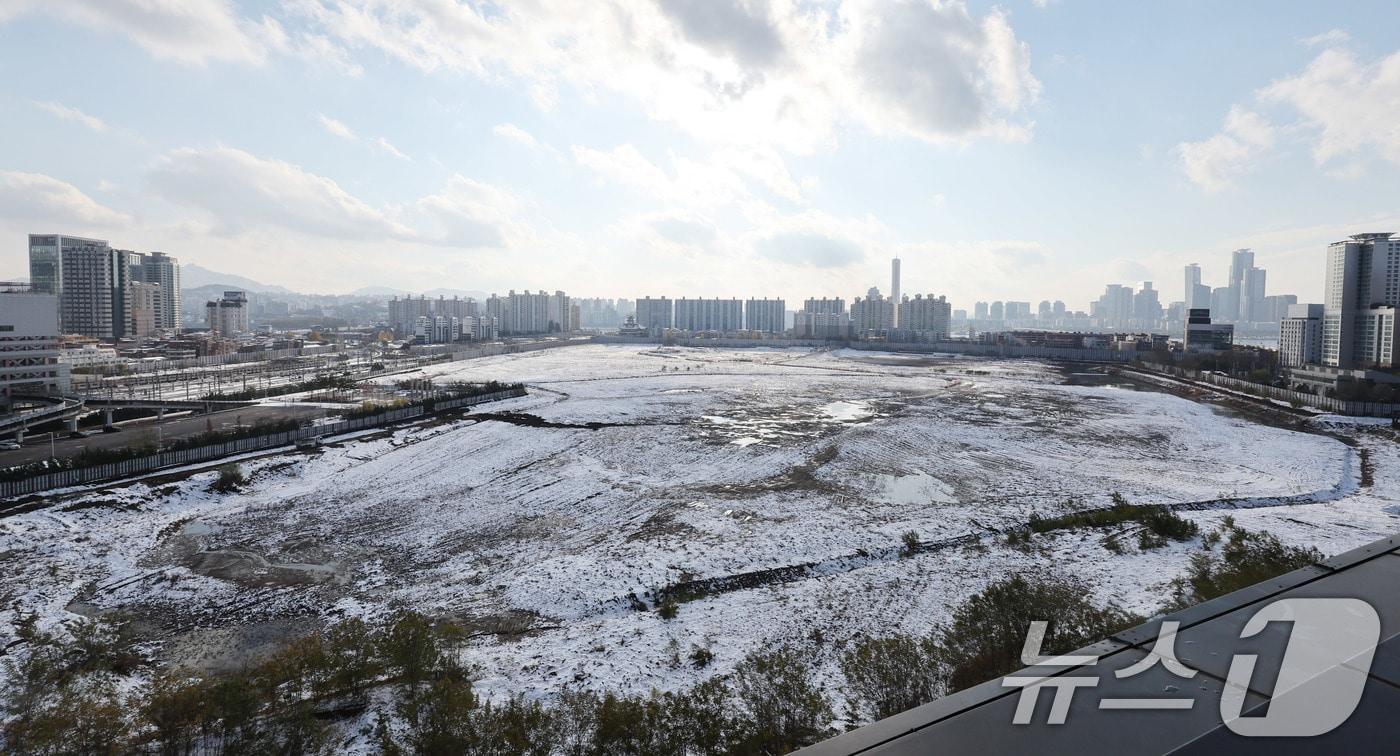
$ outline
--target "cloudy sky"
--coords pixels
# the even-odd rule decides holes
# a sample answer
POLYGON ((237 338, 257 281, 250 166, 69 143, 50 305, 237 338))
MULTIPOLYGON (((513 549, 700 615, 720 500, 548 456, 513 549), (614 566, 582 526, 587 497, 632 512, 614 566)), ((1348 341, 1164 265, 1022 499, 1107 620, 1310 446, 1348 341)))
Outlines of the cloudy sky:
POLYGON ((27 232, 97 235, 129 249, 166 251, 188 262, 306 291, 336 293, 374 284, 405 289, 562 289, 579 296, 847 296, 888 284, 888 257, 902 256, 906 292, 947 293, 960 308, 978 299, 1061 299, 1080 309, 1109 282, 1156 281, 1168 300, 1181 298, 1181 265, 1200 261, 1211 284, 1223 285, 1229 249, 1250 245, 1269 272, 1270 292, 1321 296, 1322 244, 1351 232, 1400 230, 1400 11, 1395 1, 1329 3, 877 0, 0 0, 0 238, 10 239, 0 277, 25 276, 27 232))

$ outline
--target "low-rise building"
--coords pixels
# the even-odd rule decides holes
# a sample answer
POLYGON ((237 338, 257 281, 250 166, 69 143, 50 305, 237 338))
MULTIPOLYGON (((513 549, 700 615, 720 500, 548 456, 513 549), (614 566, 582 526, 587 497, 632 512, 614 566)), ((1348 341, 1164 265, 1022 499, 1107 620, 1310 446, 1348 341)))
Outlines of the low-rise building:
POLYGON ((57 295, 31 290, 27 284, 0 284, 0 403, 8 407, 16 395, 59 395, 68 393, 70 386, 70 366, 59 362, 59 304, 57 295))
POLYGON ((1210 309, 1192 308, 1189 312, 1183 340, 1183 350, 1187 352, 1204 353, 1208 352, 1227 351, 1233 347, 1234 324, 1212 323, 1210 309))

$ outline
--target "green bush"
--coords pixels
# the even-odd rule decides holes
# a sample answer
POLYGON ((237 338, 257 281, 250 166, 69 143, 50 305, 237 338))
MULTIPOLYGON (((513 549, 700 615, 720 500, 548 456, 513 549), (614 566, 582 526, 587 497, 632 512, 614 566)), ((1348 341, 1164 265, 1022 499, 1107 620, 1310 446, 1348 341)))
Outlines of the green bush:
POLYGON ((1032 621, 1049 621, 1049 626, 1042 647, 1042 653, 1057 654, 1071 651, 1138 623, 1142 620, 1112 603, 1100 608, 1089 601, 1090 587, 1080 579, 1064 576, 1017 574, 993 583, 958 607, 949 626, 943 629, 937 644, 937 656, 946 667, 950 690, 959 690, 1022 668, 1020 657, 1032 621))
POLYGON ((1231 517, 1226 517, 1221 526, 1202 539, 1207 551, 1192 555, 1187 575, 1172 582, 1173 602, 1170 608, 1181 608, 1212 599, 1323 560, 1323 555, 1315 549, 1287 546, 1271 534, 1247 530, 1237 525, 1231 517))
POLYGON ((930 638, 920 639, 906 634, 882 638, 859 639, 841 657, 840 666, 846 681, 852 720, 872 720, 885 718, 933 700, 945 688, 944 668, 938 661, 936 640, 930 638))

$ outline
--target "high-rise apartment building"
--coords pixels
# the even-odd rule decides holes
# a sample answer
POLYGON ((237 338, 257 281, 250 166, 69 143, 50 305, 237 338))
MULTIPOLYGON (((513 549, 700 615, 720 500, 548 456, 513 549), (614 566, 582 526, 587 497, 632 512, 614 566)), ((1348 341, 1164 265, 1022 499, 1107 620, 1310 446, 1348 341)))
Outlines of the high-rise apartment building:
POLYGON ((850 319, 844 311, 809 311, 805 310, 795 313, 793 330, 795 338, 839 339, 844 340, 850 337, 850 319))
POLYGON ((131 280, 130 251, 113 249, 106 245, 65 246, 60 254, 59 297, 60 324, 65 333, 78 334, 102 340, 113 341, 127 337, 131 321, 131 304, 129 294, 131 280))
POLYGON ((1247 277, 1254 264, 1254 255, 1251 249, 1238 249, 1231 253, 1228 288, 1230 292, 1229 297, 1225 304, 1229 312, 1214 312, 1213 316, 1216 321, 1224 321, 1246 320, 1249 305, 1247 277))
POLYGON ((1193 263, 1186 266, 1184 270, 1184 303, 1187 308, 1208 307, 1208 302, 1202 301, 1198 306, 1196 297, 1198 291, 1197 287, 1201 286, 1201 269, 1198 263, 1193 263))
POLYGON ((161 252, 150 253, 135 253, 131 255, 132 281, 158 285, 160 289, 154 315, 154 327, 159 330, 179 331, 182 324, 179 260, 161 252))
POLYGON ((1295 304, 1288 307, 1286 315, 1280 322, 1279 353, 1279 364, 1284 367, 1299 367, 1303 365, 1320 363, 1322 359, 1322 342, 1324 306, 1320 304, 1295 304))
POLYGON ((944 296, 916 294, 913 299, 907 299, 897 305, 896 310, 899 314, 899 330, 920 334, 920 340, 942 340, 948 338, 951 315, 951 306, 944 296))
POLYGON ((29 239, 29 258, 30 284, 36 293, 62 294, 62 256, 64 249, 91 248, 105 249, 110 247, 106 240, 102 240, 57 234, 30 234, 29 239))
POLYGON ((696 332, 705 331, 731 332, 739 330, 742 326, 742 302, 737 299, 701 299, 679 298, 674 301, 674 327, 679 330, 696 332))
POLYGON ((222 338, 233 338, 250 330, 250 315, 246 292, 234 290, 224 292, 221 299, 206 302, 206 322, 211 332, 222 338))
POLYGON ((786 332, 786 318, 785 301, 781 299, 768 299, 750 299, 745 302, 744 309, 744 326, 746 330, 777 334, 786 332))
POLYGON ((518 293, 511 289, 505 298, 492 294, 486 304, 486 316, 498 318, 500 334, 511 335, 575 331, 578 327, 578 308, 574 307, 568 296, 562 290, 549 294, 542 290, 537 293, 526 291, 518 293))
POLYGON ((1389 233, 1363 233, 1328 246, 1323 313, 1322 364, 1343 368, 1395 367, 1396 307, 1400 305, 1400 236, 1389 233))
MULTIPOLYGON (((901 262, 899 258, 893 258, 891 262, 891 291, 890 300, 898 306, 901 301, 901 283, 900 279, 901 267, 901 262)), ((896 305, 894 313, 894 327, 899 327, 899 311, 896 305)))
POLYGON ((131 319, 127 335, 136 338, 150 338, 156 335, 159 329, 160 315, 164 306, 163 288, 160 284, 134 281, 129 284, 128 294, 130 301, 130 315, 131 319))
POLYGON ((804 301, 803 312, 814 314, 838 314, 845 313, 846 309, 846 305, 843 298, 824 298, 820 299, 810 298, 804 301))
POLYGON ((635 318, 638 325, 654 334, 673 327, 673 301, 666 297, 655 298, 649 296, 635 300, 635 318))
POLYGON ((893 328, 895 305, 894 301, 883 297, 877 288, 871 287, 864 298, 857 297, 851 302, 850 311, 851 331, 856 338, 865 338, 874 336, 883 337, 893 328))

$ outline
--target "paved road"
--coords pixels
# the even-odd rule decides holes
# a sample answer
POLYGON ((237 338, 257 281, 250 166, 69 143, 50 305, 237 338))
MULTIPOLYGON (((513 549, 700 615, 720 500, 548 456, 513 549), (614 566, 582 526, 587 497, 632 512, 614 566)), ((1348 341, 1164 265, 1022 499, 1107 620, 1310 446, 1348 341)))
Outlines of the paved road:
MULTIPOLYGON (((168 418, 157 427, 154 418, 133 421, 118 425, 121 430, 116 433, 102 433, 99 428, 93 429, 93 436, 77 439, 67 437, 65 432, 56 433, 52 451, 60 458, 72 457, 86 448, 112 448, 145 443, 155 443, 158 436, 167 442, 173 439, 196 435, 210 429, 219 430, 231 429, 239 424, 251 424, 291 418, 308 419, 323 416, 327 410, 317 407, 247 407, 204 415, 184 415, 168 418)), ((48 459, 51 455, 48 433, 28 435, 23 449, 15 451, 0 451, 0 467, 8 467, 48 459)))

